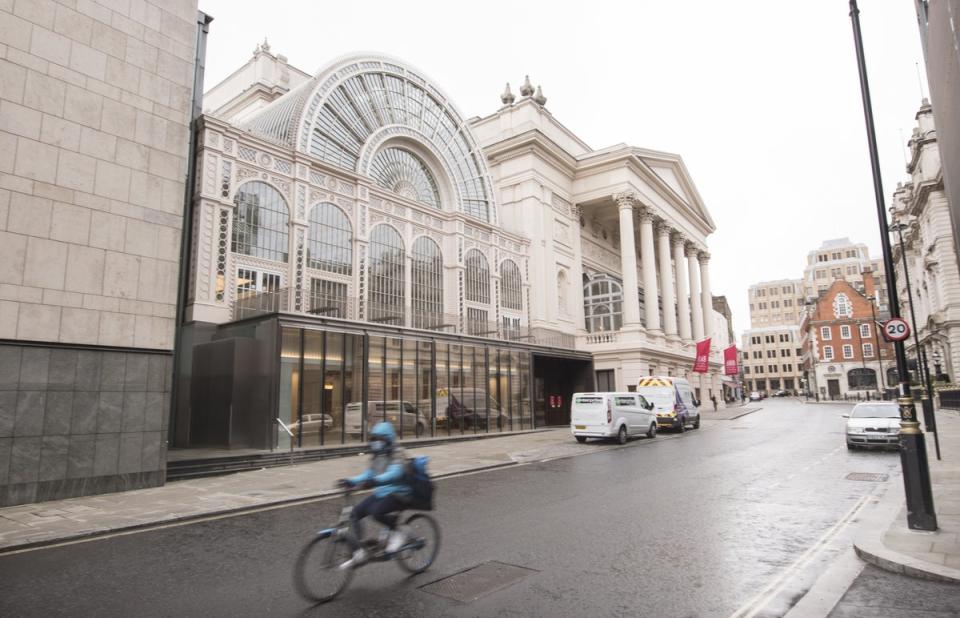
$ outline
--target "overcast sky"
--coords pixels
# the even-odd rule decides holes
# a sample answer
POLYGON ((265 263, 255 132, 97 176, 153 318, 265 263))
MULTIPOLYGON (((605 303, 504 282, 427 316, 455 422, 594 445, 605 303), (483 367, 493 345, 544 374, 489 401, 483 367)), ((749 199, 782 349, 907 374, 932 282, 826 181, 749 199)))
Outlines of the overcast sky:
MULTIPOLYGON (((594 149, 620 143, 681 154, 718 229, 708 238, 713 294, 728 296, 737 335, 749 326, 747 287, 758 281, 801 277, 807 253, 827 239, 845 236, 868 245, 873 255, 880 256, 878 227, 848 5, 844 0, 807 0, 799 2, 740 0, 649 0, 580 2, 572 9, 555 2, 294 1, 200 0, 200 9, 214 17, 208 42, 206 88, 213 86, 249 59, 257 42, 267 37, 273 52, 286 55, 292 65, 312 73, 336 56, 359 50, 393 54, 420 69, 446 92, 466 117, 485 116, 500 107, 499 95, 508 80, 516 93, 525 73, 542 86, 550 112, 594 149)), ((887 205, 897 182, 905 179, 905 149, 921 99, 922 53, 912 0, 861 0, 860 9, 887 205)))

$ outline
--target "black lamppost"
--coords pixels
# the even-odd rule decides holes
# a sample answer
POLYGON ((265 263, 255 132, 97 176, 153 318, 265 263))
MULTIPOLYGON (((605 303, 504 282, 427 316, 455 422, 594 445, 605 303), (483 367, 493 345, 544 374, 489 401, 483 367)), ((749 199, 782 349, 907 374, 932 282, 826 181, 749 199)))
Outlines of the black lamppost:
MULTIPOLYGON (((916 409, 909 387, 909 377, 904 346, 902 342, 895 342, 895 347, 899 381, 899 395, 898 402, 901 416, 900 451, 906 497, 908 526, 912 529, 933 531, 938 528, 933 499, 924 437, 917 420, 916 409)), ((857 4, 856 0, 849 0, 866 127, 883 256, 886 274, 891 317, 900 317, 899 302, 896 293, 895 277, 876 140, 857 4)))

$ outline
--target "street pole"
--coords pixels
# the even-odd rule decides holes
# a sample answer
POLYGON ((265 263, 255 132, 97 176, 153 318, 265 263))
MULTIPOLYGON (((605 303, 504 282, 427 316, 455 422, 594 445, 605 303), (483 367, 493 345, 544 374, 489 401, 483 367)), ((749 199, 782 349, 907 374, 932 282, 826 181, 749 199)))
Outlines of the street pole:
MULTIPOLYGON (((909 380, 904 343, 897 341, 895 346, 899 383, 899 404, 901 420, 900 443, 900 452, 907 508, 907 520, 910 529, 933 531, 938 529, 931 487, 924 437, 917 420, 916 409, 909 387, 909 380)), ((857 4, 855 0, 849 2, 864 112, 883 256, 886 274, 891 317, 900 317, 900 309, 897 297, 893 264, 875 133, 857 4)))
POLYGON ((921 385, 925 390, 927 385, 925 365, 921 359, 921 351, 917 326, 915 316, 915 309, 912 294, 907 261, 902 232, 906 225, 901 222, 897 222, 893 224, 892 229, 897 232, 899 244, 904 271, 904 279, 911 316, 911 323, 915 345, 915 351, 918 377, 920 378, 921 385))
POLYGON ((933 393, 925 351, 921 348, 916 321, 915 309, 909 275, 907 259, 902 232, 906 225, 898 221, 891 228, 897 232, 904 272, 904 278, 908 301, 910 308, 918 375, 923 389, 927 392, 927 398, 922 401, 922 405, 926 430, 933 433, 937 457, 940 461, 940 451, 933 406, 933 393))
POLYGON ((886 378, 883 367, 881 349, 879 339, 879 327, 877 323, 875 312, 875 306, 876 296, 867 297, 871 302, 872 327, 876 345, 876 353, 878 361, 881 378, 881 384, 883 387, 883 398, 885 399, 887 385, 886 378))
MULTIPOLYGON (((857 317, 856 322, 858 337, 859 354, 861 357, 862 368, 864 369, 864 379, 865 377, 867 368, 863 346, 861 327, 862 322, 857 317)), ((868 389, 867 394, 868 400, 870 391, 868 389)))
MULTIPOLYGON (((936 455, 938 460, 941 460, 940 448, 938 434, 933 405, 934 397, 934 392, 933 385, 930 379, 929 372, 926 376, 927 388, 927 399, 929 403, 929 415, 925 420, 927 424, 928 431, 932 431, 934 438, 936 455)), ((922 353, 925 372, 928 370, 929 366, 925 348, 922 353)))

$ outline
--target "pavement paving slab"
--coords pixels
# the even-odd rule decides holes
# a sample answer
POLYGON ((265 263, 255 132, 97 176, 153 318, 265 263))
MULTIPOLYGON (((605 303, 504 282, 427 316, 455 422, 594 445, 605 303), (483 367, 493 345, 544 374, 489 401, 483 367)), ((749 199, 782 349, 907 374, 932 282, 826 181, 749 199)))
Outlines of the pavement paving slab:
POLYGON ((885 570, 931 580, 960 583, 960 448, 960 412, 949 410, 938 410, 937 419, 942 459, 937 461, 932 447, 933 437, 929 432, 926 437, 932 491, 939 529, 934 532, 910 530, 907 524, 903 490, 889 492, 871 513, 866 514, 854 543, 855 550, 862 559, 885 570))

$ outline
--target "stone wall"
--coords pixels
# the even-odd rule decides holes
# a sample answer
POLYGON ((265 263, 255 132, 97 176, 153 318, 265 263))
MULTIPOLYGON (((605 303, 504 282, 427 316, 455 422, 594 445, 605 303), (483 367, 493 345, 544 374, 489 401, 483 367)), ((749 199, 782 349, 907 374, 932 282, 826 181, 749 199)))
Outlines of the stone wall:
POLYGON ((197 0, 0 0, 0 339, 4 380, 0 392, 0 505, 162 483, 164 467, 161 408, 168 388, 169 352, 173 346, 197 26, 197 0))
POLYGON ((165 433, 167 428, 170 392, 171 355, 165 354, 38 346, 0 345, 0 507, 9 505, 162 484, 165 476, 165 433))

